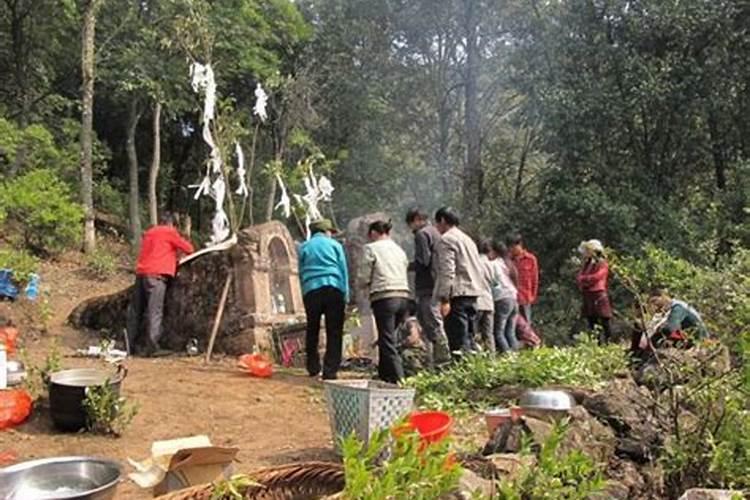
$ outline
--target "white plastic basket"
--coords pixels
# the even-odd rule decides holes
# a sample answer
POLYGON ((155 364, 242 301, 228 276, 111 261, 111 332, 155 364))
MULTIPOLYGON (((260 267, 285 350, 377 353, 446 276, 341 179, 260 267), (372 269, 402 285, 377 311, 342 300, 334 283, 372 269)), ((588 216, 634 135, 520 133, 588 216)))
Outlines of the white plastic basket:
POLYGON ((378 430, 389 427, 399 419, 409 413, 414 407, 415 390, 410 388, 402 388, 398 386, 378 381, 357 379, 325 381, 325 389, 332 435, 336 451, 340 453, 340 442, 353 432, 361 440, 367 442, 372 434, 378 430))

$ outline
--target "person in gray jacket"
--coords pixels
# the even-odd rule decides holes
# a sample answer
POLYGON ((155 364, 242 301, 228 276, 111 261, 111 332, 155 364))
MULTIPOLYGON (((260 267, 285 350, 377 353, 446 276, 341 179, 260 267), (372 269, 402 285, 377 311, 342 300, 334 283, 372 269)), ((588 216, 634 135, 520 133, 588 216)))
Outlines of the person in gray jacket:
POLYGON ((477 298, 484 293, 485 275, 476 245, 470 237, 459 229, 460 218, 452 207, 443 207, 436 212, 435 218, 436 226, 442 236, 437 247, 437 275, 434 296, 441 305, 441 312, 445 320, 445 328, 451 350, 455 354, 472 351, 471 342, 476 311, 477 298))
POLYGON ((378 347, 379 355, 378 374, 380 379, 386 382, 395 383, 404 378, 403 364, 398 349, 397 329, 408 313, 410 294, 407 271, 408 259, 402 248, 390 238, 391 222, 377 221, 369 226, 368 237, 370 241, 364 248, 364 253, 358 275, 360 284, 369 288, 370 300, 378 332, 378 347))
POLYGON ((433 299, 436 269, 436 247, 441 236, 435 226, 429 223, 428 216, 424 211, 418 208, 411 208, 406 215, 406 222, 414 235, 414 261, 409 264, 409 270, 415 272, 415 293, 417 305, 417 318, 423 330, 432 363, 440 364, 450 360, 450 353, 439 306, 433 299))

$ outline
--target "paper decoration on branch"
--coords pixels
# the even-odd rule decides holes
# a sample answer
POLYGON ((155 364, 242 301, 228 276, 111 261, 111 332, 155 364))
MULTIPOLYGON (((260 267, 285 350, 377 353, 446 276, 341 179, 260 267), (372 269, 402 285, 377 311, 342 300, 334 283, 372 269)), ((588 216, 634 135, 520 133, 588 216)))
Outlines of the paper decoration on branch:
POLYGON ((212 236, 210 242, 216 244, 226 240, 231 234, 228 218, 224 210, 224 201, 226 194, 226 183, 222 166, 223 164, 220 151, 215 142, 211 132, 211 124, 215 118, 216 94, 216 85, 213 70, 210 64, 205 65, 195 62, 191 67, 192 89, 197 93, 204 92, 204 102, 202 118, 202 137, 210 149, 210 156, 206 166, 206 172, 200 184, 189 186, 198 188, 193 198, 197 200, 201 196, 208 196, 215 200, 215 212, 212 222, 212 236))
MULTIPOLYGON (((305 222, 306 238, 310 237, 309 230, 310 222, 323 218, 318 205, 321 202, 327 202, 331 201, 334 188, 332 184, 328 178, 322 175, 317 179, 311 166, 309 172, 304 179, 304 183, 306 191, 306 195, 293 194, 294 200, 305 211, 305 222)), ((291 213, 291 201, 288 195, 286 187, 280 175, 275 174, 281 190, 281 199, 275 208, 282 208, 284 212, 285 217, 290 217, 291 213)))
POLYGON ((235 142, 235 150, 237 158, 238 163, 237 170, 237 175, 239 179, 239 185, 235 192, 235 193, 244 197, 248 197, 249 193, 248 187, 246 183, 246 175, 244 154, 240 146, 239 142, 235 142))
POLYGON ((267 94, 262 87, 260 83, 258 83, 254 92, 256 99, 256 103, 253 110, 253 114, 259 117, 262 122, 265 122, 267 118, 267 113, 266 109, 268 98, 267 94))

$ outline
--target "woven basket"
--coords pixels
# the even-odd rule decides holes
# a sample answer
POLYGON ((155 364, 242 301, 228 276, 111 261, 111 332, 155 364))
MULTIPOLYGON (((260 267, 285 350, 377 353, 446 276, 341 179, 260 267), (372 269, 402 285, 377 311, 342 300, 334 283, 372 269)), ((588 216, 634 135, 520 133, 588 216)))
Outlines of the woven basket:
POLYGON ((389 427, 412 410, 414 406, 415 390, 377 381, 361 379, 357 380, 340 380, 326 381, 325 389, 332 434, 336 451, 340 453, 340 440, 354 433, 361 441, 368 442, 370 437, 375 431, 389 427))
MULTIPOLYGON (((305 462, 297 464, 293 464, 262 469, 248 474, 251 479, 263 486, 254 486, 247 489, 244 496, 245 500, 312 500, 324 498, 341 492, 345 486, 345 479, 343 466, 335 463, 315 462, 305 462)), ((213 490, 213 485, 208 484, 191 487, 161 496, 156 500, 210 500, 213 490)))

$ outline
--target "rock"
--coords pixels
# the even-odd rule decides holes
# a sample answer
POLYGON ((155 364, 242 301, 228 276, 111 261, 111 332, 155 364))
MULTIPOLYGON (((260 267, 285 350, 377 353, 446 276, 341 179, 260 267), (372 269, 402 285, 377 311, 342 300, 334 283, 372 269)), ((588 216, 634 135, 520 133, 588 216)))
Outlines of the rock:
POLYGON ((532 455, 522 455, 514 453, 503 453, 501 454, 494 454, 486 457, 490 462, 494 468, 497 477, 504 479, 514 479, 524 467, 533 467, 536 463, 536 458, 532 455))
POLYGON ((681 496, 679 500, 730 500, 737 497, 739 494, 739 498, 743 498, 743 494, 738 491, 729 490, 707 489, 694 488, 688 490, 681 496))
POLYGON ((568 431, 562 444, 562 451, 582 450, 601 464, 607 464, 614 455, 616 446, 616 438, 613 431, 588 413, 585 408, 578 406, 569 411, 571 419, 569 425, 568 431))
POLYGON ((495 492, 495 488, 493 482, 480 477, 471 471, 467 470, 464 470, 459 481, 459 498, 476 498, 476 493, 480 494, 484 498, 492 498, 495 492))
POLYGON ((636 466, 630 461, 614 458, 608 465, 607 477, 617 484, 616 491, 621 492, 624 487, 625 496, 616 498, 635 498, 644 493, 647 487, 646 481, 636 466))
POLYGON ((661 443, 658 423, 653 418, 653 404, 652 399, 647 389, 638 387, 631 378, 614 380, 603 390, 585 399, 583 404, 586 409, 599 420, 612 428, 618 438, 616 449, 617 453, 630 458, 641 463, 647 462, 661 443))
POLYGON ((731 369, 731 360, 728 348, 720 344, 705 346, 688 349, 666 348, 657 350, 656 355, 652 356, 638 371, 635 375, 636 383, 655 389, 662 389, 670 385, 678 385, 686 383, 690 378, 697 376, 705 377, 721 375, 731 369))
POLYGON ((482 455, 486 456, 499 453, 516 453, 520 451, 521 447, 524 428, 520 422, 507 421, 496 428, 493 435, 482 450, 482 455))

